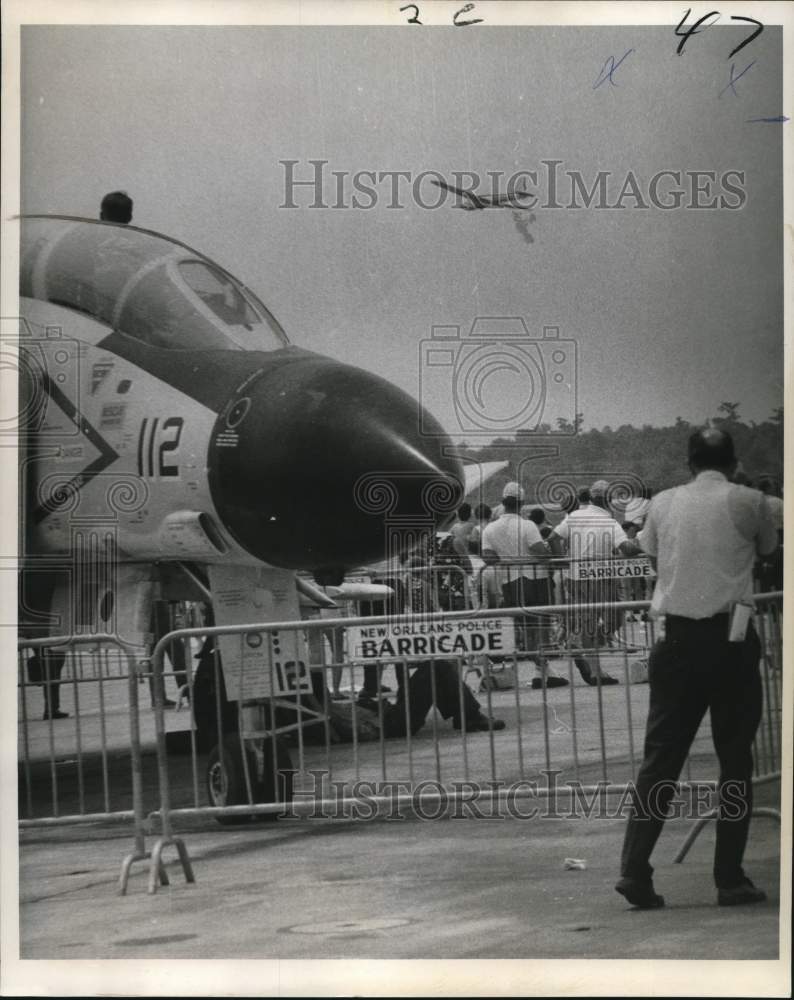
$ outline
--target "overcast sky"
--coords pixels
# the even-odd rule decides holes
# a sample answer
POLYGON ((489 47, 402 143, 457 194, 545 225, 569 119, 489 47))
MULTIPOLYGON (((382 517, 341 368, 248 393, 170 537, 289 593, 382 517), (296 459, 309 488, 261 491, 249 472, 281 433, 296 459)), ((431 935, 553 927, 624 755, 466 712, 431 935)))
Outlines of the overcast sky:
MULTIPOLYGON (((760 421, 782 402, 782 125, 746 121, 782 113, 780 31, 770 28, 730 60, 729 51, 748 35, 747 28, 713 28, 689 40, 681 58, 670 28, 177 28, 27 27, 23 29, 23 210, 96 216, 103 192, 125 188, 135 198, 135 223, 178 237, 216 259, 258 292, 296 343, 378 372, 419 396, 419 346, 434 324, 469 327, 476 316, 522 316, 535 337, 549 324, 578 344, 578 404, 587 426, 702 421, 724 400, 740 401, 742 415, 760 421), (528 243, 509 210, 464 213, 453 208, 390 210, 388 184, 378 185, 379 202, 372 210, 284 210, 284 159, 300 160, 300 177, 311 177, 311 158, 328 159, 327 200, 335 198, 330 170, 491 171, 538 170, 542 160, 557 159, 592 183, 597 170, 612 170, 618 192, 627 171, 634 171, 643 188, 659 170, 744 171, 747 200, 741 210, 535 210, 528 243), (605 61, 630 51, 610 80, 593 89, 605 61), (734 88, 720 92, 754 59, 734 88)), ((456 420, 442 374, 427 402, 447 426, 456 420)), ((312 193, 302 190, 295 200, 307 206, 312 193)))

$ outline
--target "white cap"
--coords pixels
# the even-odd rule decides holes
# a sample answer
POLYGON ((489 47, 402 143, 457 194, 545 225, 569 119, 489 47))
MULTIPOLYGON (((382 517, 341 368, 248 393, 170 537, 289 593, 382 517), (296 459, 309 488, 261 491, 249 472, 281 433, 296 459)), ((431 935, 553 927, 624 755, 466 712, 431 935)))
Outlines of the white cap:
POLYGON ((599 480, 594 482, 590 488, 591 495, 596 495, 605 496, 609 489, 609 483, 605 480, 599 480))
POLYGON ((502 500, 510 498, 518 499, 522 501, 524 500, 524 491, 518 482, 508 482, 503 489, 502 500))

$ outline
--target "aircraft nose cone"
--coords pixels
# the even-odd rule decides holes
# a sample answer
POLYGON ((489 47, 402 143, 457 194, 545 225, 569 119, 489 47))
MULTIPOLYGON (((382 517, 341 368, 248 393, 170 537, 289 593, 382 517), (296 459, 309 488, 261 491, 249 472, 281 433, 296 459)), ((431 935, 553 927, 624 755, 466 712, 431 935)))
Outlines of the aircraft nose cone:
POLYGON ((420 424, 419 404, 402 391, 374 374, 308 353, 266 372, 235 395, 219 417, 210 446, 210 480, 214 501, 223 522, 244 549, 272 565, 309 570, 332 578, 343 570, 394 553, 397 535, 431 529, 460 503, 463 476, 460 462, 444 452, 451 446, 443 430, 425 415, 420 424), (427 434, 429 424, 438 434, 427 434))

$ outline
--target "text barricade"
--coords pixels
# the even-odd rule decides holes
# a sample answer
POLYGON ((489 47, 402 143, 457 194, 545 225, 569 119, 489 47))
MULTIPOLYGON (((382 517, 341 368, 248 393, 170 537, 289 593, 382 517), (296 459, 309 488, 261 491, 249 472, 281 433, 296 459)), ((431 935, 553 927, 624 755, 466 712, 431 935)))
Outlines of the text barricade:
POLYGON ((570 571, 572 580, 586 580, 623 579, 627 580, 636 579, 653 579, 656 575, 648 558, 627 558, 623 559, 612 559, 572 562, 570 571))
POLYGON ((470 621, 443 621, 429 617, 417 617, 413 622, 353 627, 349 629, 349 647, 351 660, 426 659, 434 657, 491 654, 511 654, 515 648, 515 628, 510 618, 493 618, 470 621))

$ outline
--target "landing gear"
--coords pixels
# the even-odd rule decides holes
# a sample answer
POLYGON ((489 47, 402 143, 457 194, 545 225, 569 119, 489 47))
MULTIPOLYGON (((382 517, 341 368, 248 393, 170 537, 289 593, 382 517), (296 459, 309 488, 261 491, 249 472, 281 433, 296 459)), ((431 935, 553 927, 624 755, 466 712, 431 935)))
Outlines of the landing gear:
MULTIPOLYGON (((261 756, 249 743, 244 747, 237 733, 224 736, 222 747, 216 744, 210 751, 207 762, 206 781, 209 804, 217 807, 292 801, 294 769, 289 752, 280 741, 276 740, 276 774, 273 765, 273 741, 268 739, 257 742, 261 749, 261 756), (246 765, 250 784, 250 798, 246 779, 246 765)), ((250 823, 252 816, 244 814, 216 816, 217 821, 223 826, 235 826, 250 823)), ((276 820, 278 813, 260 815, 263 820, 276 820)))

